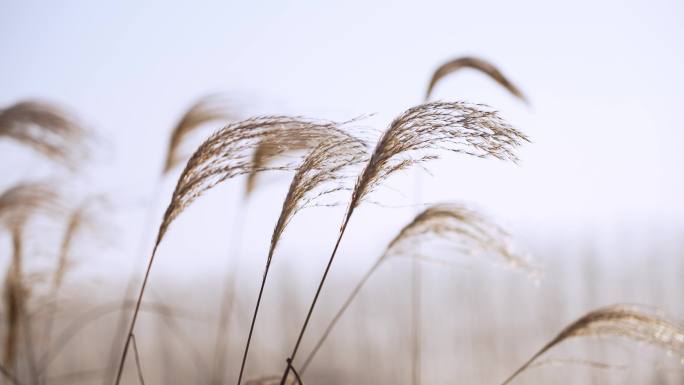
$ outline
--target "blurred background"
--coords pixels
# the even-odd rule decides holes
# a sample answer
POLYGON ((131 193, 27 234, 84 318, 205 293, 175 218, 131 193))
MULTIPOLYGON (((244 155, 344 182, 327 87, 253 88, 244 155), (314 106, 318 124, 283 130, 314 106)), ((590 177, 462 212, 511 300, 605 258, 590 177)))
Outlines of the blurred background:
MULTIPOLYGON (((472 54, 492 62, 528 96, 529 104, 522 103, 479 72, 464 70, 441 81, 431 98, 486 103, 532 139, 519 150, 519 164, 449 155, 428 166, 430 173, 409 172, 390 179, 371 199, 353 217, 303 347, 308 350, 356 282, 395 234, 417 213, 416 196, 426 203, 449 201, 472 204, 509 231, 516 246, 544 273, 539 280, 476 258, 458 258, 451 266, 422 266, 422 383, 499 383, 563 327, 591 309, 614 303, 638 303, 656 307, 675 320, 684 320, 682 298, 684 267, 684 151, 680 111, 684 95, 683 3, 678 1, 472 2, 171 2, 1 1, 0 10, 0 107, 35 98, 62 105, 95 132, 93 153, 79 174, 62 169, 9 140, 0 140, 2 190, 26 180, 54 180, 72 200, 91 193, 105 195, 108 202, 98 237, 83 236, 61 296, 64 305, 55 328, 63 331, 79 319, 134 295, 129 279, 142 275, 155 232, 182 167, 160 178, 170 133, 190 105, 207 94, 222 93, 236 118, 279 113, 341 121, 372 113, 358 125, 382 131, 403 111, 422 102, 433 70, 449 59, 472 54)), ((225 267, 236 268, 236 307, 231 317, 225 382, 234 383, 272 231, 289 184, 290 174, 266 174, 249 200, 244 200, 244 178, 235 178, 210 191, 179 217, 160 246, 147 300, 175 308, 175 316, 145 312, 136 332, 147 383, 208 383, 225 267)), ((396 259, 377 272, 321 351, 304 380, 308 383, 411 383, 410 283, 412 263, 396 259)), ((281 372, 337 234, 345 207, 306 209, 291 222, 276 253, 247 370, 249 378, 281 372)), ((635 344, 600 339, 574 342, 549 354, 558 359, 588 359, 615 364, 611 368, 579 364, 545 365, 521 376, 516 382, 683 383, 682 368, 677 359, 635 344)), ((50 382, 99 383, 108 370, 120 312, 112 311, 95 317, 67 342, 50 365, 50 382)), ((49 234, 55 225, 45 224, 26 243, 36 250, 27 265, 36 271, 53 263, 56 242, 49 234)), ((12 240, 4 233, 0 239, 0 269, 9 266, 12 240)), ((187 154, 221 124, 208 124, 187 146, 187 154)), ((134 364, 128 363, 124 383, 136 382, 134 364)))

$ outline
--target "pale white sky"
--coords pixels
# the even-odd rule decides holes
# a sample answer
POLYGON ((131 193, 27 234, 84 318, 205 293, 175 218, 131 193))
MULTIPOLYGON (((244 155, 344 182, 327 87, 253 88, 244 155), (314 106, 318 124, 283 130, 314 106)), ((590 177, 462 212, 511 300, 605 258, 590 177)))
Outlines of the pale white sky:
MULTIPOLYGON (((401 111, 421 101, 431 73, 442 61, 464 54, 479 55, 497 64, 531 99, 531 107, 521 104, 480 74, 465 71, 442 82, 434 97, 487 103, 499 109, 511 123, 528 134, 533 142, 522 148, 520 166, 451 156, 430 168, 436 177, 423 177, 426 201, 461 200, 473 202, 511 228, 538 234, 590 232, 596 227, 631 226, 681 228, 684 224, 684 177, 682 173, 684 134, 680 114, 684 97, 684 3, 675 0, 630 2, 433 1, 389 2, 349 1, 331 3, 315 1, 231 2, 177 2, 3 1, 0 5, 0 105, 7 105, 24 98, 41 97, 67 105, 93 127, 108 144, 99 154, 87 182, 91 188, 116 192, 121 200, 130 204, 152 193, 171 126, 189 104, 207 92, 224 91, 235 101, 236 110, 246 116, 259 113, 287 113, 319 118, 346 119, 365 113, 378 113, 367 123, 381 130, 401 111)), ((171 244, 204 236, 207 242, 223 239, 229 219, 218 217, 222 209, 229 217, 236 203, 239 187, 230 186, 209 195, 174 225, 171 244)), ((409 219, 414 209, 391 210, 366 205, 349 237, 350 249, 369 247, 378 251, 395 230, 409 219)), ((270 181, 254 202, 245 242, 267 243, 280 203, 280 197, 288 182, 287 177, 270 181)), ((303 232, 328 227, 331 233, 311 241, 326 249, 338 225, 341 211, 306 213, 294 221, 282 248, 297 253, 303 232)), ((3 185, 27 176, 40 166, 9 161, 29 159, 24 152, 1 143, 3 185)), ((375 200, 387 199, 396 204, 411 203, 411 177, 391 180, 392 187, 406 192, 405 199, 391 190, 381 191, 375 200)), ((145 217, 133 208, 119 216, 145 217)), ((172 180, 160 194, 166 203, 172 180)), ((198 246, 176 246, 195 252, 198 246)))

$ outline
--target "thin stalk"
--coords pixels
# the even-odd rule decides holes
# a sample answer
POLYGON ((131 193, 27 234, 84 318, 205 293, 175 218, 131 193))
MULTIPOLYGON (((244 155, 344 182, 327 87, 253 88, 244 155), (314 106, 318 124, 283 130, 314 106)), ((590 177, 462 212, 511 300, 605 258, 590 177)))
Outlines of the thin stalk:
POLYGON ((145 385, 145 383, 141 365, 141 362, 136 340, 134 335, 132 335, 131 339, 133 347, 135 359, 138 375, 139 381, 141 385, 145 385))
POLYGON ((232 255, 228 256, 228 263, 226 263, 224 275, 226 278, 223 282, 223 288, 220 306, 218 325, 214 350, 214 358, 211 373, 211 384, 223 384, 225 379, 225 370, 222 369, 222 365, 225 361, 227 343, 226 345, 225 341, 228 333, 229 325, 229 320, 234 301, 235 283, 236 275, 237 259, 240 254, 241 242, 243 235, 244 221, 246 210, 246 206, 249 201, 247 196, 245 200, 238 206, 233 229, 233 235, 230 244, 234 245, 232 255))
POLYGON ((264 272, 261 284, 252 318, 243 356, 237 384, 240 385, 243 377, 245 365, 249 350, 257 316, 263 294, 270 266, 270 262, 273 254, 273 249, 270 250, 267 260, 268 261, 264 272))
POLYGON ((119 385, 120 383, 127 355, 133 334, 138 315, 140 311, 140 308, 151 270, 159 243, 156 242, 149 259, 142 284, 136 303, 133 315, 127 335, 126 340, 120 360, 116 376, 115 385, 119 385))
POLYGON ((309 365, 332 331, 332 330, 363 287, 369 279, 382 263, 383 258, 379 258, 364 275, 354 288, 346 300, 337 312, 316 344, 305 360, 301 367, 300 372, 303 375, 309 365))
MULTIPOLYGON (((136 255, 144 255, 148 247, 148 229, 152 228, 155 215, 156 203, 162 188, 163 176, 158 180, 154 189, 151 195, 151 206, 147 209, 147 214, 140 233, 140 238, 138 241, 138 250, 136 255)), ((119 336, 124 335, 126 328, 127 315, 126 312, 122 312, 118 322, 117 331, 114 337, 114 342, 111 349, 109 362, 113 362, 117 354, 117 342, 119 336)), ((124 308, 128 300, 128 293, 134 286, 137 279, 136 268, 130 275, 130 279, 127 285, 122 304, 124 308)), ((112 366, 103 377, 103 385, 107 385, 111 383, 111 379, 114 374, 112 370, 116 367, 112 366)), ((115 381, 118 385, 119 378, 115 381)), ((119 372, 116 377, 120 376, 119 372)), ((156 252, 156 244, 154 248, 156 252)), ((129 344, 126 341, 125 345, 129 344)))
MULTIPOLYGON (((344 234, 352 214, 352 209, 350 209, 346 216, 344 221, 340 229, 339 235, 320 282, 318 286, 314 297, 309 309, 293 350, 289 358, 290 362, 294 361, 301 342, 320 294, 340 244, 342 238, 344 234)), ((281 379, 280 385, 285 385, 286 380, 292 366, 288 363, 288 364, 281 379)))

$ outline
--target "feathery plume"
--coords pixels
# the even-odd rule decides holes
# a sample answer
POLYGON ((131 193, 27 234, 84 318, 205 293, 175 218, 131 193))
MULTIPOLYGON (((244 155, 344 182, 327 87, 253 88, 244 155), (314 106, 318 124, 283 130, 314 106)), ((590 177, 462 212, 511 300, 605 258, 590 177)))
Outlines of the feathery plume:
POLYGON ((434 72, 429 84, 426 94, 426 101, 430 98, 432 91, 436 84, 442 79, 448 75, 464 68, 469 68, 477 70, 487 75, 509 91, 512 94, 524 102, 528 102, 523 93, 498 70, 496 66, 482 59, 474 57, 461 57, 449 61, 443 64, 434 72))
POLYGON ((15 360, 16 342, 18 337, 20 324, 25 313, 25 307, 29 294, 28 289, 24 287, 23 258, 23 233, 26 222, 37 211, 53 212, 57 207, 57 194, 47 184, 33 183, 23 183, 8 189, 0 195, 0 225, 4 226, 9 232, 12 240, 13 254, 5 277, 4 300, 8 323, 8 328, 5 340, 4 357, 4 363, 10 366, 15 360))
POLYGON ((174 128, 170 137, 166 158, 162 174, 166 174, 184 160, 184 156, 180 153, 183 142, 186 138, 200 127, 208 123, 226 121, 235 119, 235 115, 226 105, 225 100, 217 95, 211 95, 203 97, 199 100, 188 109, 174 128))
POLYGON ((55 106, 44 102, 32 101, 24 101, 0 110, 0 135, 17 141, 26 145, 53 160, 73 169, 77 166, 79 162, 87 156, 87 151, 85 143, 88 136, 88 131, 66 112, 55 106))
POLYGON ((508 378, 504 381, 503 385, 510 383, 514 378, 527 369, 542 355, 550 349, 568 339, 575 337, 604 336, 615 336, 649 344, 665 350, 670 354, 678 355, 684 363, 684 328, 665 318, 660 315, 649 312, 646 308, 632 305, 622 305, 618 304, 597 309, 588 313, 562 330, 556 337, 549 342, 508 378))

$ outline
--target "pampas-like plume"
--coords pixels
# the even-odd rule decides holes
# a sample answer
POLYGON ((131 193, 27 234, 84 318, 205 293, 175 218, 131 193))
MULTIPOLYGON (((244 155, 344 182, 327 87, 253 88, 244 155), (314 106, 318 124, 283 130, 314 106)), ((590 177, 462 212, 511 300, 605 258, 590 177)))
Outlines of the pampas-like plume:
POLYGON ((212 122, 217 122, 230 120, 234 120, 235 116, 226 105, 225 101, 217 95, 210 95, 200 99, 188 109, 174 128, 170 137, 163 173, 166 174, 183 161, 184 157, 180 152, 184 140, 193 132, 205 124, 212 122))
POLYGON ((15 359, 16 344, 19 333, 20 323, 25 314, 25 306, 29 292, 24 286, 23 261, 23 250, 22 243, 24 226, 31 215, 41 210, 48 212, 57 207, 55 191, 45 184, 33 183, 25 183, 13 187, 5 191, 0 197, 0 224, 6 228, 11 235, 13 250, 12 258, 4 282, 4 304, 8 322, 8 326, 4 349, 4 363, 11 366, 15 359))
POLYGON ((43 183, 21 183, 4 191, 0 197, 0 224, 11 231, 22 228, 31 215, 39 211, 43 211, 46 213, 57 213, 60 209, 59 205, 54 187, 43 183))
POLYGON ((32 101, 24 101, 0 110, 0 137, 5 137, 13 139, 28 146, 49 158, 71 168, 75 168, 82 159, 86 157, 87 153, 85 142, 88 136, 88 131, 66 112, 55 106, 44 102, 32 101))
POLYGON ((259 143, 265 140, 273 143, 274 153, 279 156, 292 147, 289 143, 304 140, 314 146, 329 138, 331 131, 340 131, 337 123, 324 121, 318 122, 301 118, 282 116, 266 116, 253 118, 227 125, 208 138, 195 152, 189 160, 178 181, 160 225, 155 243, 150 256, 137 301, 120 360, 115 383, 119 384, 137 317, 156 252, 170 224, 193 202, 205 192, 218 184, 238 175, 248 174, 254 170, 262 171, 269 170, 294 170, 297 162, 270 166, 253 167, 251 163, 251 153, 259 143))
POLYGON ((523 93, 511 82, 492 64, 482 59, 474 57, 461 57, 449 61, 441 65, 433 74, 427 90, 425 99, 428 100, 430 97, 433 89, 438 82, 445 77, 450 74, 464 68, 471 68, 479 71, 487 75, 509 91, 509 92, 526 103, 527 100, 523 93))
MULTIPOLYGON (((396 172, 426 161, 438 158, 440 149, 484 158, 489 157, 513 161, 517 160, 514 150, 522 142, 527 140, 526 136, 513 128, 487 106, 457 102, 430 102, 411 108, 394 120, 387 131, 382 135, 364 169, 358 177, 334 247, 323 274, 292 352, 289 358, 294 359, 346 228, 354 211, 367 195, 383 181, 396 172), (423 151, 419 158, 412 158, 411 155, 423 151)), ((284 384, 290 369, 288 365, 281 379, 281 385, 284 384)))
POLYGON ((570 338, 590 336, 612 336, 621 337, 636 341, 650 344, 665 350, 669 353, 677 355, 684 361, 684 328, 644 308, 631 305, 611 305, 590 312, 568 326, 549 342, 508 378, 502 383, 505 385, 509 383, 521 373, 530 367, 536 359, 555 346, 570 338))
POLYGON ((281 236, 287 225, 297 212, 315 202, 319 197, 345 189, 343 172, 347 167, 364 162, 367 158, 367 147, 362 141, 341 131, 333 131, 327 140, 322 142, 310 152, 299 167, 292 180, 279 217, 273 232, 262 281, 252 319, 237 384, 241 383, 248 352, 257 316, 273 255, 281 236))
POLYGON ((514 253, 507 244, 508 234, 502 229, 480 214, 462 205, 446 203, 434 205, 429 207, 419 214, 398 233, 390 242, 384 251, 359 281, 331 321, 302 365, 301 370, 302 375, 337 323, 369 279, 387 259, 393 256, 407 255, 422 258, 418 255, 414 255, 416 246, 437 239, 443 242, 448 247, 461 253, 473 256, 491 256, 513 267, 520 268, 531 273, 536 272, 524 258, 514 253))

